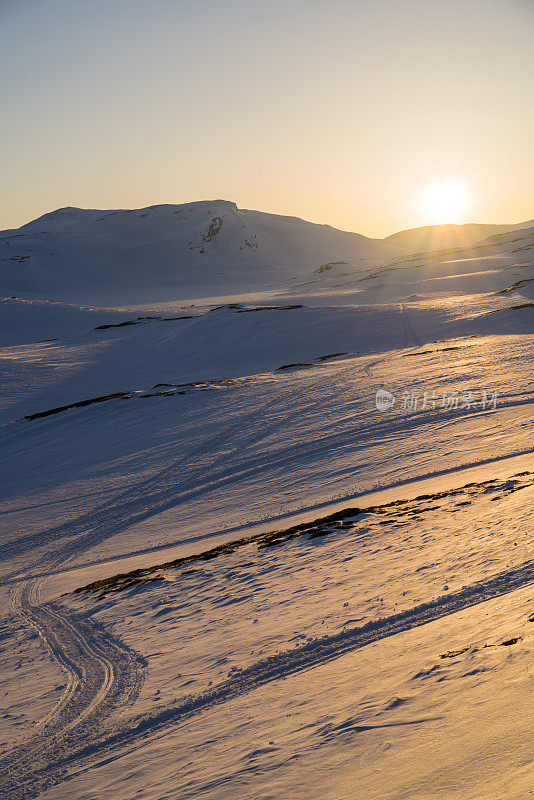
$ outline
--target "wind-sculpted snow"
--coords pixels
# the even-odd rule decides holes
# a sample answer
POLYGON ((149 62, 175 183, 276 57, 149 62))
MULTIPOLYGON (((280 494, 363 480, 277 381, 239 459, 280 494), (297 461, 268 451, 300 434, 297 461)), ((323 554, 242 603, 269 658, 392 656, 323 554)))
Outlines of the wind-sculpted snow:
POLYGON ((326 663, 347 653, 386 638, 429 623, 448 615, 534 583, 534 561, 529 561, 517 569, 504 571, 485 581, 480 581, 457 592, 444 595, 401 613, 370 622, 363 626, 345 630, 338 634, 315 639, 302 646, 283 652, 260 661, 245 669, 233 672, 230 678, 207 692, 188 698, 176 708, 168 709, 153 717, 140 721, 136 730, 140 732, 163 723, 180 721, 184 718, 254 690, 265 684, 326 663))
POLYGON ((395 526, 403 517, 410 521, 430 514, 435 516, 450 508, 451 501, 455 502, 454 512, 459 507, 472 504, 488 494, 493 495, 492 501, 500 500, 514 493, 531 487, 534 483, 534 473, 525 471, 504 480, 490 479, 420 496, 407 500, 397 500, 377 506, 348 507, 308 522, 302 522, 287 528, 277 529, 231 541, 194 555, 112 576, 75 589, 74 594, 94 593, 104 598, 110 591, 114 594, 153 580, 162 580, 166 571, 179 569, 230 554, 252 545, 259 550, 283 545, 299 537, 315 538, 339 534, 360 527, 365 530, 371 527, 384 525, 389 518, 395 526))

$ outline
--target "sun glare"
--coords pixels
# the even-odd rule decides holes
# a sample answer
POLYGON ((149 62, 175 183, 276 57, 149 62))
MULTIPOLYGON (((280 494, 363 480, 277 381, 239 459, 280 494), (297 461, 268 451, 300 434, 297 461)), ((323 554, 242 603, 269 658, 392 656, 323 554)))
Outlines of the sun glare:
POLYGON ((422 194, 422 209, 428 222, 436 224, 443 223, 454 223, 463 222, 465 213, 467 209, 469 200, 466 185, 460 181, 449 179, 433 182, 422 194))

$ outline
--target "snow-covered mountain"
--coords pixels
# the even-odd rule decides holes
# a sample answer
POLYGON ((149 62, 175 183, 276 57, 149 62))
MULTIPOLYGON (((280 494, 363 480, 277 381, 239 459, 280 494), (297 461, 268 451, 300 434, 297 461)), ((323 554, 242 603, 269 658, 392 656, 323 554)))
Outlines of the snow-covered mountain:
POLYGON ((48 213, 16 230, 0 233, 0 286, 5 294, 28 293, 55 299, 71 299, 84 302, 110 295, 133 299, 167 299, 170 292, 192 296, 208 288, 257 288, 278 280, 310 273, 332 262, 345 261, 365 267, 391 258, 404 251, 393 244, 295 218, 239 209, 234 202, 216 200, 177 205, 158 205, 136 210, 92 210, 65 208, 48 213))

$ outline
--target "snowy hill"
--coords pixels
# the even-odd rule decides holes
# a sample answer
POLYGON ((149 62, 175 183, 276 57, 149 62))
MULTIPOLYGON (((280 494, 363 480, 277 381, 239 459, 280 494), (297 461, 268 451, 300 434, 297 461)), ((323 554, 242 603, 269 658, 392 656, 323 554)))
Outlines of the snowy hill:
POLYGON ((238 209, 234 202, 216 200, 177 205, 159 205, 142 209, 105 211, 65 208, 46 214, 16 230, 0 233, 0 290, 9 295, 22 293, 85 302, 108 300, 112 296, 123 300, 167 299, 170 292, 181 297, 194 296, 217 287, 221 290, 237 287, 241 290, 268 286, 272 281, 310 273, 331 262, 346 261, 356 265, 368 266, 393 257, 404 251, 392 244, 295 218, 238 209))
POLYGON ((445 224, 428 226, 404 230, 393 234, 385 238, 384 241, 393 245, 417 251, 424 251, 455 247, 465 247, 479 242, 488 237, 534 226, 534 219, 526 222, 514 224, 486 224, 470 223, 461 225, 455 224, 445 224))

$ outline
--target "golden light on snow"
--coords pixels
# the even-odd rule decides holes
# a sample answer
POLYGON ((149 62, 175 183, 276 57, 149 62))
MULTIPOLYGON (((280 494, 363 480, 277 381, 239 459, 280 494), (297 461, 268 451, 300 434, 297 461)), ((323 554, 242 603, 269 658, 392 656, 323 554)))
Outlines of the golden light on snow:
POLYGON ((464 216, 469 206, 469 196, 465 183, 454 179, 445 179, 434 182, 424 190, 421 200, 423 212, 428 222, 435 224, 465 222, 464 216))

